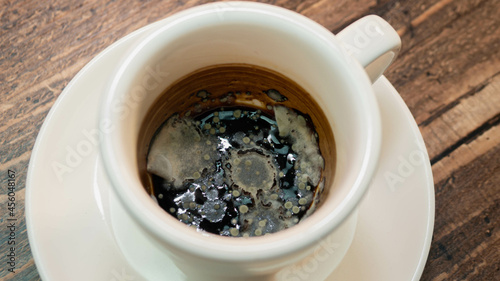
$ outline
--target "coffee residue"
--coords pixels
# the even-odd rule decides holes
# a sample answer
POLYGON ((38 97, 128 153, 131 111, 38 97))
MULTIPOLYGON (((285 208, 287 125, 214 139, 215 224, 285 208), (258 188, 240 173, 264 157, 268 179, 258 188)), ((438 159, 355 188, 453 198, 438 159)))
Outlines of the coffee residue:
MULTIPOLYGON (((171 116, 158 130, 152 141, 147 160, 147 169, 152 179, 154 196, 161 207, 180 221, 197 229, 225 236, 234 236, 243 237, 263 235, 291 227, 314 212, 324 186, 324 160, 320 153, 318 138, 310 118, 306 115, 281 105, 268 106, 265 112, 254 107, 238 106, 219 108, 203 112, 189 111, 171 116)), ((269 90, 265 93, 270 97, 282 101, 287 99, 275 90, 269 90)), ((196 95, 201 99, 207 99, 211 94, 203 90, 196 95)))

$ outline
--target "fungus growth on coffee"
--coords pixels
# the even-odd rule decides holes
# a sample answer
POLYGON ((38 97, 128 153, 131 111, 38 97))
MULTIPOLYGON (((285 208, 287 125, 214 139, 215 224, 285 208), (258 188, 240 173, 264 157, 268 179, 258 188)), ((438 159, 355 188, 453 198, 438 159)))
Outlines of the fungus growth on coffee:
MULTIPOLYGON (((308 116, 285 106, 277 104, 273 105, 231 104, 225 107, 202 110, 200 104, 214 102, 208 91, 200 91, 196 94, 200 101, 189 110, 170 116, 157 131, 150 145, 147 161, 147 169, 152 178, 154 196, 160 206, 180 221, 197 229, 225 236, 244 237, 265 235, 294 226, 313 213, 319 201, 324 184, 323 178, 324 160, 319 150, 318 137, 308 116)), ((278 103, 287 100, 278 91, 271 89, 264 93, 278 103)), ((237 99, 238 95, 251 95, 252 93, 230 93, 218 99, 237 99)))

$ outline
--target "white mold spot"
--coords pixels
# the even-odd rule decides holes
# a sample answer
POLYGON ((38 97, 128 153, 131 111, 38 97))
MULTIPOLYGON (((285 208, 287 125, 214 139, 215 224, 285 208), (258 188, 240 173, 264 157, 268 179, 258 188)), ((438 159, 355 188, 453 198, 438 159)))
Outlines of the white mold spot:
MULTIPOLYGON (((167 122, 156 136, 153 141, 148 155, 147 168, 149 172, 165 179, 172 184, 174 188, 178 189, 182 187, 182 184, 185 179, 195 179, 201 176, 200 171, 207 167, 214 166, 210 161, 211 158, 216 159, 215 151, 211 151, 206 149, 205 143, 199 142, 202 138, 201 133, 191 120, 187 118, 179 119, 177 115, 167 119, 167 122), (207 161, 206 157, 199 157, 202 151, 206 152, 205 156, 209 156, 207 161)), ((216 142, 213 140, 207 140, 207 142, 216 142)))
POLYGON ((281 106, 275 106, 274 110, 280 137, 290 137, 292 144, 292 149, 298 154, 297 162, 298 168, 305 168, 300 170, 303 175, 304 173, 307 180, 307 176, 315 186, 320 183, 321 176, 321 172, 324 168, 324 160, 320 153, 318 143, 316 139, 315 132, 307 126, 305 118, 287 107, 281 106))

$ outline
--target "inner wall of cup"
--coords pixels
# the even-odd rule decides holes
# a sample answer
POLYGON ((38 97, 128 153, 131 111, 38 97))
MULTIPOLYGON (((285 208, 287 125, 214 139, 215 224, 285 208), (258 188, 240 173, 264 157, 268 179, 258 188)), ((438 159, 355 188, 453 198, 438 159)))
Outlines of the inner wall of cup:
POLYGON ((220 64, 242 63, 260 66, 276 71, 295 81, 311 94, 322 108, 332 127, 337 148, 336 171, 333 186, 325 187, 328 191, 322 201, 329 207, 322 207, 303 223, 312 224, 321 220, 321 216, 331 213, 346 197, 356 180, 364 160, 366 143, 368 138, 364 122, 362 108, 355 105, 363 98, 353 88, 352 83, 357 83, 346 69, 350 67, 336 47, 326 40, 318 40, 317 34, 299 29, 285 20, 264 17, 258 20, 245 18, 244 14, 240 15, 227 13, 223 21, 215 21, 207 15, 206 23, 202 20, 182 22, 182 28, 172 28, 159 31, 156 37, 139 48, 127 67, 123 72, 117 86, 117 92, 122 91, 122 100, 129 105, 130 112, 126 114, 122 112, 125 120, 117 124, 116 155, 126 155, 121 167, 131 186, 142 187, 138 174, 125 174, 137 169, 136 155, 129 152, 136 151, 138 136, 142 122, 149 108, 161 93, 171 84, 187 74, 205 67, 220 64))

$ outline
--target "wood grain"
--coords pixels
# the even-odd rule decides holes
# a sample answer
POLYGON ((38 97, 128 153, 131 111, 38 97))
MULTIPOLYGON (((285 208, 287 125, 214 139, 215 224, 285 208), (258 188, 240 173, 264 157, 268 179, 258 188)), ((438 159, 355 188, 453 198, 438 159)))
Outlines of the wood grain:
MULTIPOLYGON (((400 56, 386 73, 409 107, 419 125, 431 159, 435 183, 436 213, 434 237, 422 280, 500 280, 500 125, 500 1, 492 0, 379 0, 288 0, 265 1, 266 2, 294 10, 313 19, 335 33, 358 18, 368 14, 377 14, 389 21, 402 37, 403 47, 400 56)), ((7 202, 7 170, 16 171, 17 178, 16 207, 15 217, 18 221, 19 265, 15 275, 5 270, 7 248, 5 232, 0 235, 0 280, 39 280, 38 274, 29 248, 24 217, 24 190, 29 160, 37 134, 48 112, 65 87, 81 68, 100 52, 120 38, 137 29, 174 13, 207 2, 197 0, 175 1, 64 1, 60 0, 40 1, 16 1, 2 0, 0 4, 0 204, 2 208, 0 224, 4 230, 8 216, 3 207, 7 202)))

